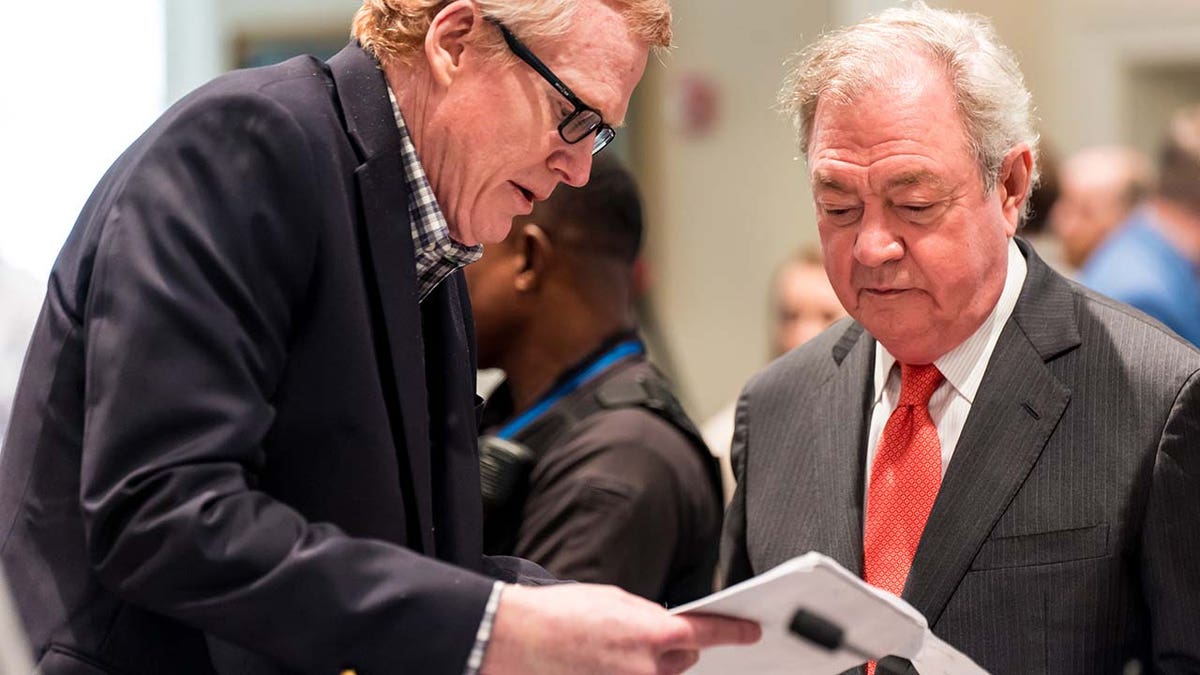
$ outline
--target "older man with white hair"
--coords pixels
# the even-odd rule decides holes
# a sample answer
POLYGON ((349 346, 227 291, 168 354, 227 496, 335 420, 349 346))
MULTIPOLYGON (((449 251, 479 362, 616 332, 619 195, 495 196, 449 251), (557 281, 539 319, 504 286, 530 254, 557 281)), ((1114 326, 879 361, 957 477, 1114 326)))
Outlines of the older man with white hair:
POLYGON ((504 240, 514 215, 526 214, 560 184, 585 184, 593 157, 615 136, 651 49, 670 43, 670 11, 666 0, 367 0, 353 22, 356 41, 326 63, 310 57, 218 78, 177 103, 125 152, 96 188, 59 256, 23 374, 0 468, 0 555, 43 673, 193 674, 302 672, 433 673, 680 672, 709 644, 755 639, 757 626, 729 619, 672 617, 661 607, 610 587, 579 584, 534 589, 518 584, 546 582, 545 571, 525 561, 482 557, 473 334, 462 267, 480 256, 480 244, 504 240))
POLYGON ((892 10, 820 39, 802 55, 782 96, 798 122, 801 148, 807 158, 826 272, 850 316, 752 379, 739 403, 734 452, 739 487, 727 514, 723 546, 724 579, 735 583, 809 550, 823 551, 879 588, 903 597, 926 616, 933 631, 994 673, 1113 673, 1138 660, 1150 673, 1200 671, 1200 545, 1200 352, 1142 314, 1063 279, 1016 236, 1037 171, 1031 102, 1015 60, 983 19, 917 6, 892 10))

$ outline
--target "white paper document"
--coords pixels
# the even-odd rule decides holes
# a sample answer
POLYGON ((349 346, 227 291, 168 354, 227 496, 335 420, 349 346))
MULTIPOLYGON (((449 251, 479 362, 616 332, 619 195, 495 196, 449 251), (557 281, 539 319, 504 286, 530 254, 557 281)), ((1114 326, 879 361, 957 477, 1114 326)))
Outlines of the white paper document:
POLYGON ((902 599, 865 583, 829 557, 812 551, 780 565, 767 572, 705 598, 673 609, 673 613, 706 612, 754 620, 762 626, 762 639, 754 645, 716 647, 702 651, 700 660, 688 673, 719 675, 734 674, 761 675, 805 673, 833 675, 862 664, 866 659, 842 648, 832 651, 794 635, 789 628, 795 612, 801 608, 843 629, 845 643, 876 658, 891 654, 911 660, 920 675, 971 675, 987 672, 929 631, 925 617, 902 599))

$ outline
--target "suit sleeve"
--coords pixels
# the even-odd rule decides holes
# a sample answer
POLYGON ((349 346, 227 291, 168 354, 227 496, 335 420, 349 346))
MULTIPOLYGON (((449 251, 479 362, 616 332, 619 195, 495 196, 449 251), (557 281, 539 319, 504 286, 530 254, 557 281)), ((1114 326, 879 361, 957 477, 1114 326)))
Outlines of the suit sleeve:
POLYGON ((736 482, 736 489, 727 507, 721 541, 719 571, 720 587, 725 588, 755 575, 748 557, 746 541, 746 469, 749 440, 748 425, 748 392, 744 392, 737 402, 734 431, 731 449, 731 460, 736 482))
POLYGON ((1200 529, 1200 371, 1192 374, 1179 393, 1164 428, 1153 469, 1153 480, 1142 535, 1142 558, 1143 584, 1150 612, 1154 672, 1171 673, 1192 673, 1200 671, 1200 587, 1200 551, 1196 537, 1200 529))
POLYGON ((555 585, 570 582, 560 580, 541 566, 525 559, 511 556, 483 556, 483 573, 503 582, 531 586, 555 585))
POLYGON ((371 672, 461 673, 493 581, 384 542, 351 538, 331 524, 312 522, 254 487, 266 459, 261 445, 273 422, 272 395, 286 366, 291 328, 301 312, 319 246, 316 168, 306 136, 289 112, 263 94, 232 94, 173 116, 155 141, 135 151, 105 213, 83 322, 86 356, 85 425, 80 489, 90 561, 104 584, 129 601, 265 655, 295 670, 334 672, 350 667, 371 672))

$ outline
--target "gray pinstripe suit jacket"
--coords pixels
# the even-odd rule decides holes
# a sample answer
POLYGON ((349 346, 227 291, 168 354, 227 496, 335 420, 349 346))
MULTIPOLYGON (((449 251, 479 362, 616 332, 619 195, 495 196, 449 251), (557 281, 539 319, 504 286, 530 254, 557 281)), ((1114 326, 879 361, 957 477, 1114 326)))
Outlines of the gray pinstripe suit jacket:
MULTIPOLYGON (((930 516, 902 596, 926 615, 935 632, 995 673, 1117 673, 1133 658, 1152 672, 1200 672, 1200 353, 1144 314, 1064 280, 1019 241, 1030 268, 1013 316, 1003 329, 930 516)), ((809 549, 823 552, 861 574, 863 473, 872 388, 874 340, 859 324, 845 319, 805 346, 778 359, 749 383, 739 401, 733 448, 739 487, 728 510, 722 544, 722 577, 726 584, 749 578, 809 549)))

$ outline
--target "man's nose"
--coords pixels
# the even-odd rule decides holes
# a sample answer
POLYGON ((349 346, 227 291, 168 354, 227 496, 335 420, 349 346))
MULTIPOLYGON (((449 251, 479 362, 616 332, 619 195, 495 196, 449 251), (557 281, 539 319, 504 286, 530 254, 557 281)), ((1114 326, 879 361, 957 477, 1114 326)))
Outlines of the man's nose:
POLYGON ((549 164, 550 169, 560 176, 561 181, 573 187, 583 187, 588 181, 592 164, 592 138, 588 137, 574 144, 562 143, 551 156, 549 164))
POLYGON ((854 253, 857 261, 866 267, 878 267, 890 262, 898 260, 904 256, 904 244, 901 238, 896 235, 886 221, 884 214, 877 212, 873 214, 869 208, 864 212, 862 224, 855 242, 854 253))

